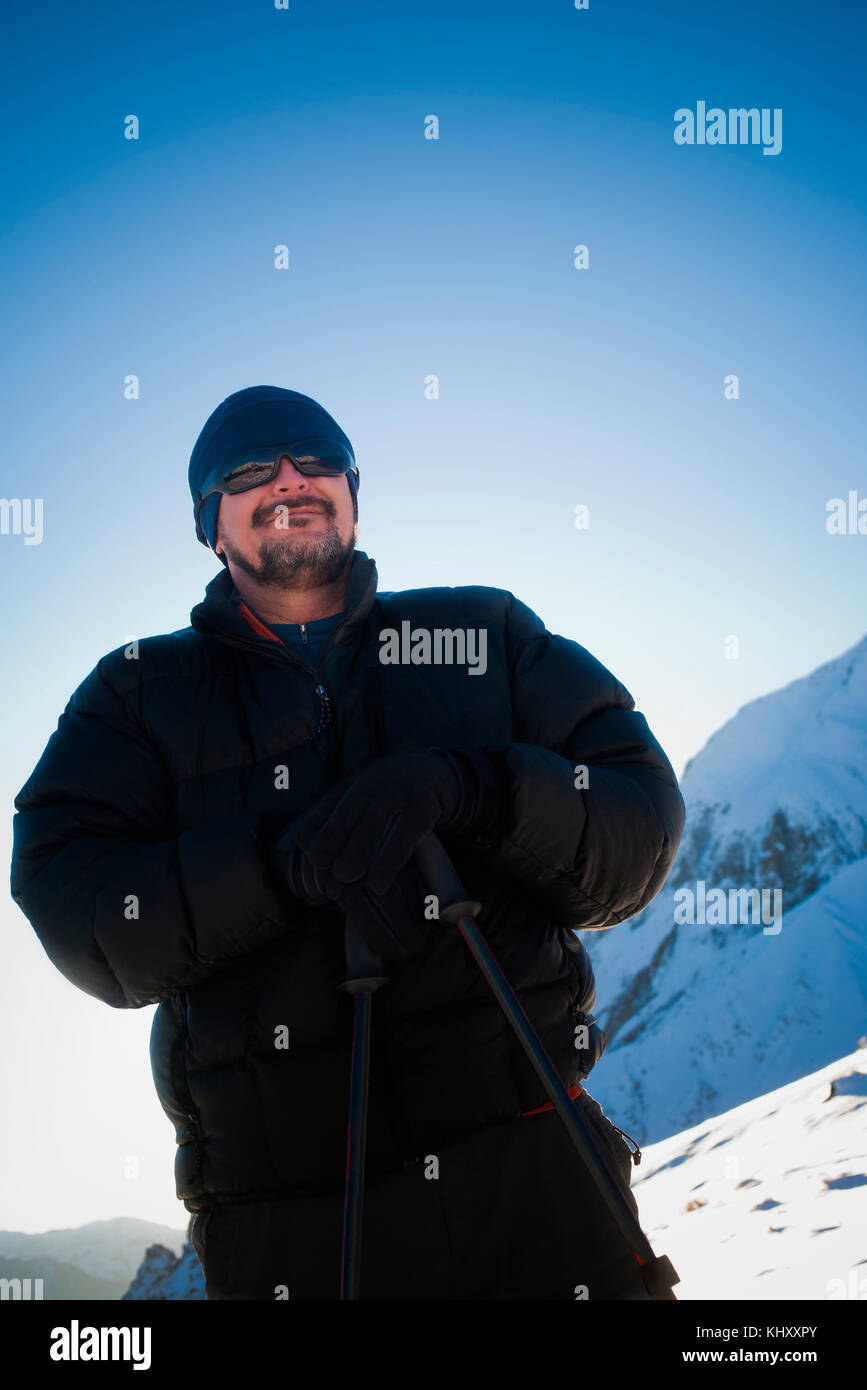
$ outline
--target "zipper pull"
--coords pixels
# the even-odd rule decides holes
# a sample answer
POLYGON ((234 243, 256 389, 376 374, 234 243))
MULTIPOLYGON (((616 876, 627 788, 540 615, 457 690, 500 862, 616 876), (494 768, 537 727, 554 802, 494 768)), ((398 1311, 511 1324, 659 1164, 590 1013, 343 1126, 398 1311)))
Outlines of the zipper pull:
POLYGON ((306 630, 306 626, 303 622, 299 625, 300 629, 301 638, 303 645, 308 645, 308 638, 306 630))
POLYGON ((316 732, 319 733, 327 726, 331 718, 331 704, 329 695, 324 686, 320 683, 315 687, 320 700, 320 713, 319 724, 316 732))
POLYGON ((617 1125, 612 1125, 623 1138, 625 1142, 635 1144, 635 1151, 632 1155, 633 1161, 636 1167, 640 1164, 641 1158, 641 1150, 637 1143, 632 1137, 627 1135, 617 1125))

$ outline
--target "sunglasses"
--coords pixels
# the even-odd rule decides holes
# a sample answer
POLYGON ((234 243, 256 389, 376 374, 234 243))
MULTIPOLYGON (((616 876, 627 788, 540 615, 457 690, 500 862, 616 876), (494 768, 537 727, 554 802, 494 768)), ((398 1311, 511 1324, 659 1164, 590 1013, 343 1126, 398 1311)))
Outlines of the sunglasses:
POLYGON ((206 499, 215 492, 235 494, 257 487, 272 481, 279 471, 282 458, 287 455, 300 473, 309 476, 327 476, 336 477, 352 473, 358 486, 359 473, 353 455, 345 446, 330 440, 314 437, 279 445, 243 450, 225 459, 205 480, 195 505, 195 518, 198 534, 203 538, 199 521, 201 509, 206 499))

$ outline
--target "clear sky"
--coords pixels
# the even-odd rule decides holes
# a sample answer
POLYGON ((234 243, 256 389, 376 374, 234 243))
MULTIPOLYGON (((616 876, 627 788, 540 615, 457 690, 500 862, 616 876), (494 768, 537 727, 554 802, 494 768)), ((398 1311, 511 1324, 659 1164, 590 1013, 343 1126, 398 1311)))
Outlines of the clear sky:
MULTIPOLYGON (((195 540, 185 469, 203 420, 231 391, 262 383, 291 387, 321 400, 353 440, 361 473, 359 546, 376 559, 382 589, 479 582, 512 590, 555 630, 584 644, 626 684, 678 771, 739 706, 832 658, 863 637, 867 536, 826 533, 827 500, 864 492, 864 14, 852 4, 735 0, 724 6, 595 0, 582 12, 569 0, 442 0, 436 7, 401 3, 173 4, 20 7, 5 20, 2 258, 4 339, 2 497, 42 500, 41 543, 0 533, 6 663, 0 701, 7 844, 14 796, 35 764, 70 694, 102 654, 128 639, 183 627, 218 564, 195 540), (782 145, 676 145, 674 112, 698 105, 782 110, 782 145), (738 375, 740 398, 724 398, 726 375, 738 375), (275 269, 275 247, 289 246, 289 269, 275 269), (128 116, 138 116, 139 140, 123 138, 128 116), (575 529, 575 507, 589 507, 589 528, 575 529), (575 246, 588 246, 589 267, 575 269, 575 246), (128 376, 138 377, 139 399, 123 395, 128 376)), ((153 1009, 116 1012, 74 989, 57 972, 10 901, 0 911, 5 949, 2 1089, 10 1122, 0 1173, 0 1227, 32 1231, 120 1214, 185 1223, 172 1183, 173 1133, 154 1097, 146 1046, 153 1009)))

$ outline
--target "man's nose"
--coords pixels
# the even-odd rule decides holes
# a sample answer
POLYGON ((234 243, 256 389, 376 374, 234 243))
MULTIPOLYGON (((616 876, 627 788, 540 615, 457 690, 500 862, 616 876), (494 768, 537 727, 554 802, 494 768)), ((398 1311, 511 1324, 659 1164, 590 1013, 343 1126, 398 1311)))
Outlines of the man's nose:
POLYGON ((284 454, 281 458, 277 474, 273 480, 275 485, 279 487, 287 486, 292 487, 301 480, 306 481, 306 476, 299 471, 289 456, 284 454))

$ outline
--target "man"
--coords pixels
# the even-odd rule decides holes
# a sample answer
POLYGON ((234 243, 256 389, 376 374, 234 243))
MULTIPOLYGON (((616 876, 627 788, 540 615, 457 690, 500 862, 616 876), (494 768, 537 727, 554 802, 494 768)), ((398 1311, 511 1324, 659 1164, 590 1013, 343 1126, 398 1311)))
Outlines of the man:
POLYGON ((470 896, 482 903, 480 926, 633 1208, 630 1148, 581 1084, 607 1043, 592 1015, 596 989, 588 957, 573 928, 608 928, 645 908, 667 879, 683 828, 684 806, 671 766, 624 686, 579 644, 553 634, 510 592, 478 586, 378 593, 374 561, 356 549, 358 471, 348 438, 321 405, 296 392, 263 385, 231 394, 207 420, 191 456, 189 474, 198 536, 223 563, 187 628, 108 653, 73 694, 38 764, 15 802, 12 892, 55 964, 78 987, 118 1009, 157 1004, 150 1046, 158 1098, 176 1128, 176 1193, 195 1217, 193 1235, 211 1299, 338 1298, 353 998, 338 987, 346 978, 345 930, 390 981, 375 996, 372 1025, 361 1297, 367 1299, 646 1299, 634 1258, 457 930, 437 921, 413 851, 427 834, 438 835, 470 896))

